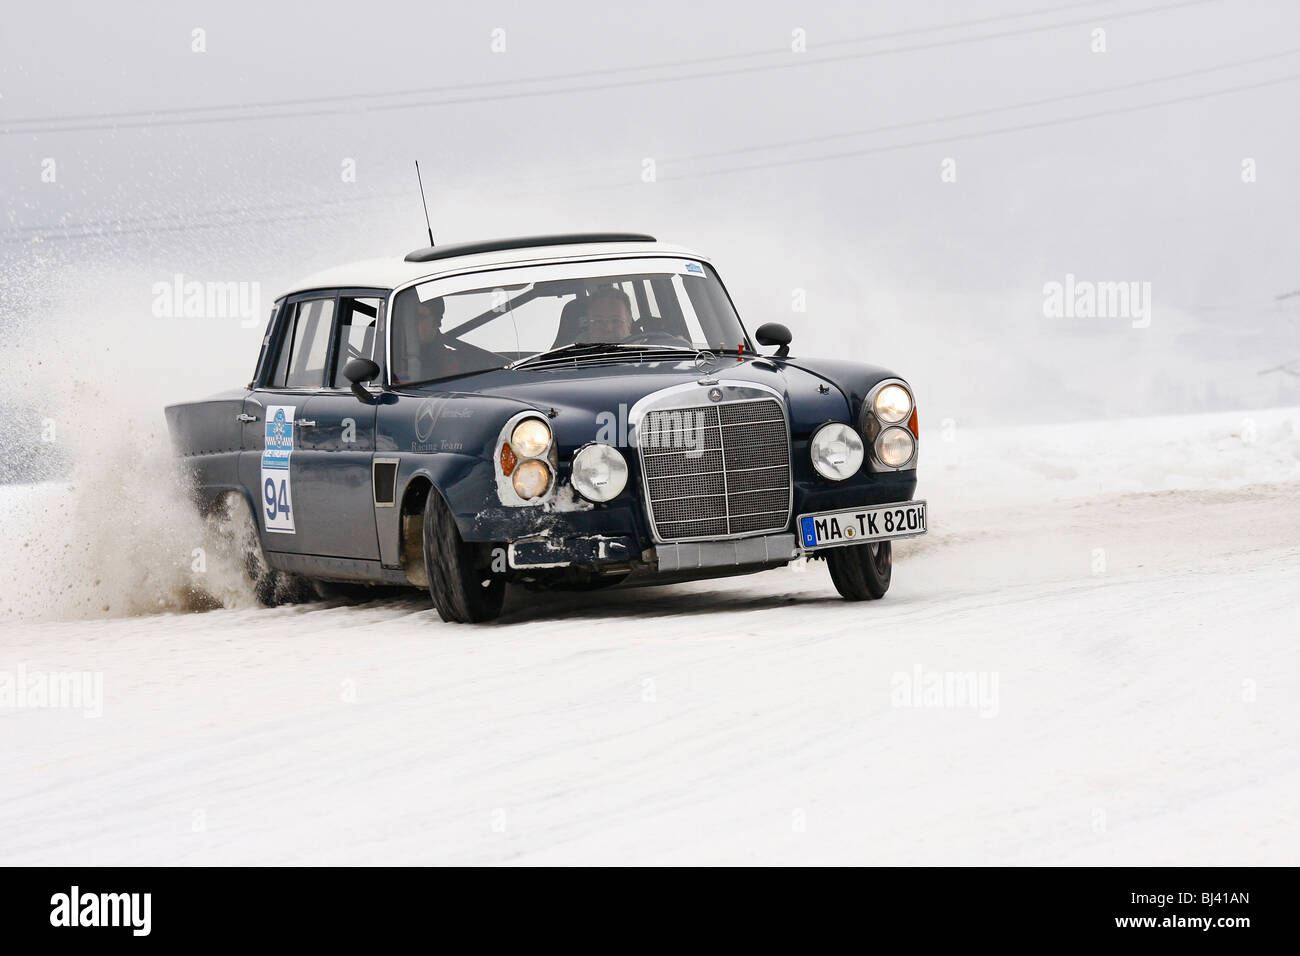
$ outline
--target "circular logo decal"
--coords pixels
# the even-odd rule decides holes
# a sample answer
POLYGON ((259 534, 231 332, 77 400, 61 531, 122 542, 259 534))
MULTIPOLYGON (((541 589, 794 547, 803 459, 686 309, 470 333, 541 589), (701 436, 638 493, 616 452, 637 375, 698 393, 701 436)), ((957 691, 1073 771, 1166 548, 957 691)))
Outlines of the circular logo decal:
POLYGON ((431 396, 424 399, 416 411, 415 422, 416 440, 421 443, 427 442, 432 435, 442 412, 446 399, 441 396, 431 396))

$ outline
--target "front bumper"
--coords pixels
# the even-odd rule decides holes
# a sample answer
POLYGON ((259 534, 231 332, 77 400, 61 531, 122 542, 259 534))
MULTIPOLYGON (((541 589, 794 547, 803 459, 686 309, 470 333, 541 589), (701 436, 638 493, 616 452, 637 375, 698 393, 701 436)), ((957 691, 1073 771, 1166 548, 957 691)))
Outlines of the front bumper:
MULTIPOLYGON (((663 574, 738 567, 758 568, 786 563, 804 553, 794 529, 748 537, 690 542, 655 542, 649 527, 642 522, 638 503, 630 495, 609 506, 576 512, 556 512, 538 516, 547 526, 518 537, 505 533, 495 538, 510 540, 508 555, 510 568, 523 571, 581 567, 610 569, 621 565, 663 574)), ((862 475, 838 483, 800 476, 795 480, 791 523, 801 514, 871 506, 912 499, 916 486, 916 471, 862 475)), ((511 509, 507 516, 518 535, 519 509, 511 509)), ((495 537, 490 530, 483 536, 495 537)))
POLYGON ((660 544, 643 552, 637 551, 633 538, 622 536, 602 536, 567 538, 535 538, 510 543, 508 550, 509 566, 517 570, 540 570, 577 566, 634 565, 666 574, 753 565, 757 567, 784 564, 798 557, 802 550, 794 534, 782 533, 727 540, 660 544))

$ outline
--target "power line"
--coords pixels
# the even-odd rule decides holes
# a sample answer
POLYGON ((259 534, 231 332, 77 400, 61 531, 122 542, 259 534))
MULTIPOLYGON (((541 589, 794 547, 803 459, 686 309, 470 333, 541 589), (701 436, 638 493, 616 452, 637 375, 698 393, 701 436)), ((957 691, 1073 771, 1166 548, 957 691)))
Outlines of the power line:
POLYGON ((112 238, 117 236, 171 232, 186 232, 245 225, 267 225, 335 218, 345 214, 341 211, 326 211, 301 215, 246 218, 242 220, 194 222, 172 225, 148 226, 120 229, 90 229, 68 234, 47 236, 36 235, 2 238, 0 243, 6 244, 23 243, 34 245, 49 241, 112 238))
POLYGON ((1122 84, 951 114, 925 119, 884 125, 824 135, 682 156, 666 159, 665 162, 689 162, 780 148, 786 148, 850 138, 960 120, 1052 104, 1076 99, 1113 93, 1280 59, 1300 53, 1300 46, 1276 53, 1222 64, 1144 79, 1122 84))
MULTIPOLYGON (((596 92, 649 85, 819 66, 1006 38, 1096 23, 1096 16, 1061 22, 885 49, 823 57, 796 55, 787 62, 683 73, 675 75, 576 85, 539 90, 526 90, 401 103, 382 103, 367 105, 342 105, 315 109, 248 112, 233 116, 203 116, 200 112, 265 110, 264 104, 241 104, 97 115, 80 122, 80 117, 27 118, 10 120, 0 131, 0 135, 76 132, 113 129, 160 128, 273 119, 306 118, 361 112, 380 112, 541 97, 570 93, 596 92), (164 114, 176 118, 159 120, 164 114), (16 129, 14 124, 31 124, 16 129)), ((1219 0, 1180 0, 1176 2, 1108 14, 1109 21, 1180 9, 1219 0)), ((435 87, 410 93, 421 96, 455 88, 451 87, 435 87)), ((548 81, 544 76, 528 80, 495 82, 524 84, 548 81)), ((301 103, 342 102, 341 98, 319 98, 301 103)), ((864 42, 874 38, 866 37, 850 42, 864 42)), ((600 75, 594 71, 580 76, 600 75)))
MULTIPOLYGON (((1122 91, 1275 60, 1300 53, 1299 47, 1290 50, 1131 82, 1123 84, 918 120, 772 143, 751 145, 725 150, 664 158, 662 162, 668 165, 812 144, 931 125, 1122 91)), ((200 221, 213 216, 236 216, 280 208, 298 209, 307 206, 372 202, 404 196, 405 192, 395 190, 377 194, 285 203, 268 201, 253 207, 247 206, 201 211, 196 215, 200 221)), ((61 229, 90 229, 101 225, 119 227, 125 225, 173 222, 183 216, 192 220, 197 217, 193 210, 160 216, 118 218, 105 222, 87 221, 78 223, 23 226, 12 227, 11 231, 23 233, 46 233, 45 238, 63 238, 49 233, 61 229)), ((566 169, 561 175, 565 177, 616 172, 623 167, 605 164, 581 169, 566 169)))
MULTIPOLYGON (((1300 79, 1299 72, 1269 80, 1145 103, 999 128, 835 153, 793 158, 745 166, 722 168, 663 178, 659 181, 673 182, 877 154, 935 145, 979 139, 1142 111, 1275 86, 1300 79)), ((58 236, 21 236, 2 239, 3 243, 40 241, 44 240, 92 238, 150 232, 223 227, 241 223, 224 221, 180 224, 173 227, 124 229, 92 231, 58 236)), ((262 217, 252 221, 268 223, 298 221, 330 217, 331 213, 319 213, 315 215, 283 217, 262 217)), ((309 205, 348 202, 371 202, 386 199, 394 193, 325 201, 309 205)), ((625 181, 597 186, 588 185, 568 192, 588 192, 611 188, 622 188, 632 184, 625 181)))
MULTIPOLYGON (((69 122, 229 111, 243 109, 268 108, 431 94, 536 83, 553 82, 724 62, 786 54, 788 50, 768 48, 714 56, 679 59, 638 65, 541 75, 515 80, 498 80, 362 93, 265 101, 258 103, 182 107, 95 114, 16 118, 11 123, 69 122)), ((1083 7, 1113 3, 1115 0, 1078 0, 1051 7, 910 29, 820 42, 817 47, 835 47, 957 29, 1016 19, 1045 15, 1083 7)))
POLYGON ((1005 134, 1074 123, 1108 116, 1119 115, 1258 89, 1295 81, 1300 78, 1298 73, 1270 80, 1147 103, 1071 116, 937 138, 776 161, 716 169, 676 176, 660 177, 658 181, 677 181, 826 161, 864 156, 927 146, 979 139, 1005 134))
POLYGON ((1296 377, 1300 377, 1300 357, 1271 368, 1261 370, 1257 373, 1262 375, 1274 372, 1282 372, 1296 377))
MULTIPOLYGON (((363 204, 406 196, 406 191, 391 190, 383 193, 370 193, 354 196, 284 202, 266 201, 254 206, 235 206, 218 209, 192 210, 149 216, 137 216, 119 217, 109 220, 86 220, 79 222, 21 226, 12 226, 8 231, 16 233, 48 233, 62 229, 95 229, 112 226, 159 223, 167 224, 184 220, 210 221, 214 217, 238 217, 251 213, 277 209, 295 209, 346 204, 363 204)), ((46 234, 43 238, 54 238, 46 234)))

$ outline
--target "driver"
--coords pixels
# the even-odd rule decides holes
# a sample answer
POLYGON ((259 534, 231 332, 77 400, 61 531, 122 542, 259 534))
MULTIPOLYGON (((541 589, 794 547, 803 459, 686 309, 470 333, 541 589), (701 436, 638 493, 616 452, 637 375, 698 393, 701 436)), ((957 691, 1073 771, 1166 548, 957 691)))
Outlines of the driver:
POLYGON ((407 325, 414 328, 416 340, 416 353, 407 356, 407 373, 393 376, 397 382, 420 381, 455 374, 459 369, 459 363, 455 352, 442 332, 441 326, 445 312, 445 301, 440 297, 421 302, 417 296, 412 296, 413 304, 409 306, 404 320, 407 325))
POLYGON ((593 343, 620 343, 631 335, 633 328, 630 300, 624 292, 612 287, 605 287, 595 292, 588 298, 583 331, 578 341, 593 343))

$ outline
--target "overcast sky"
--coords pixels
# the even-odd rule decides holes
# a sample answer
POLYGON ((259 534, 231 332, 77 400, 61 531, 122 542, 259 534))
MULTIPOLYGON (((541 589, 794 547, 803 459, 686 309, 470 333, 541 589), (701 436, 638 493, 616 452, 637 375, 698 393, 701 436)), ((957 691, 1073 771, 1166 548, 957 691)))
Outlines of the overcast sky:
POLYGON ((644 229, 713 257, 750 327, 772 319, 792 326, 797 353, 861 357, 913 379, 923 414, 975 423, 1171 412, 1300 402, 1300 377, 1260 371, 1300 355, 1300 298, 1276 299, 1299 288, 1300 5, 1289 0, 904 2, 900 3, 590 4, 270 3, 9 4, 0 38, 0 170, 6 212, 0 236, 0 322, 21 332, 39 321, 53 336, 6 335, 5 362, 66 361, 95 389, 130 392, 153 406, 246 381, 261 331, 230 321, 159 320, 150 315, 150 288, 169 277, 260 282, 266 307, 289 278, 352 259, 402 254, 424 241, 412 159, 421 159, 438 241, 593 228, 644 229), (1151 283, 1150 322, 1044 315, 1044 286, 1070 275, 1086 281, 1151 283), (115 364, 91 368, 107 348, 115 364))

